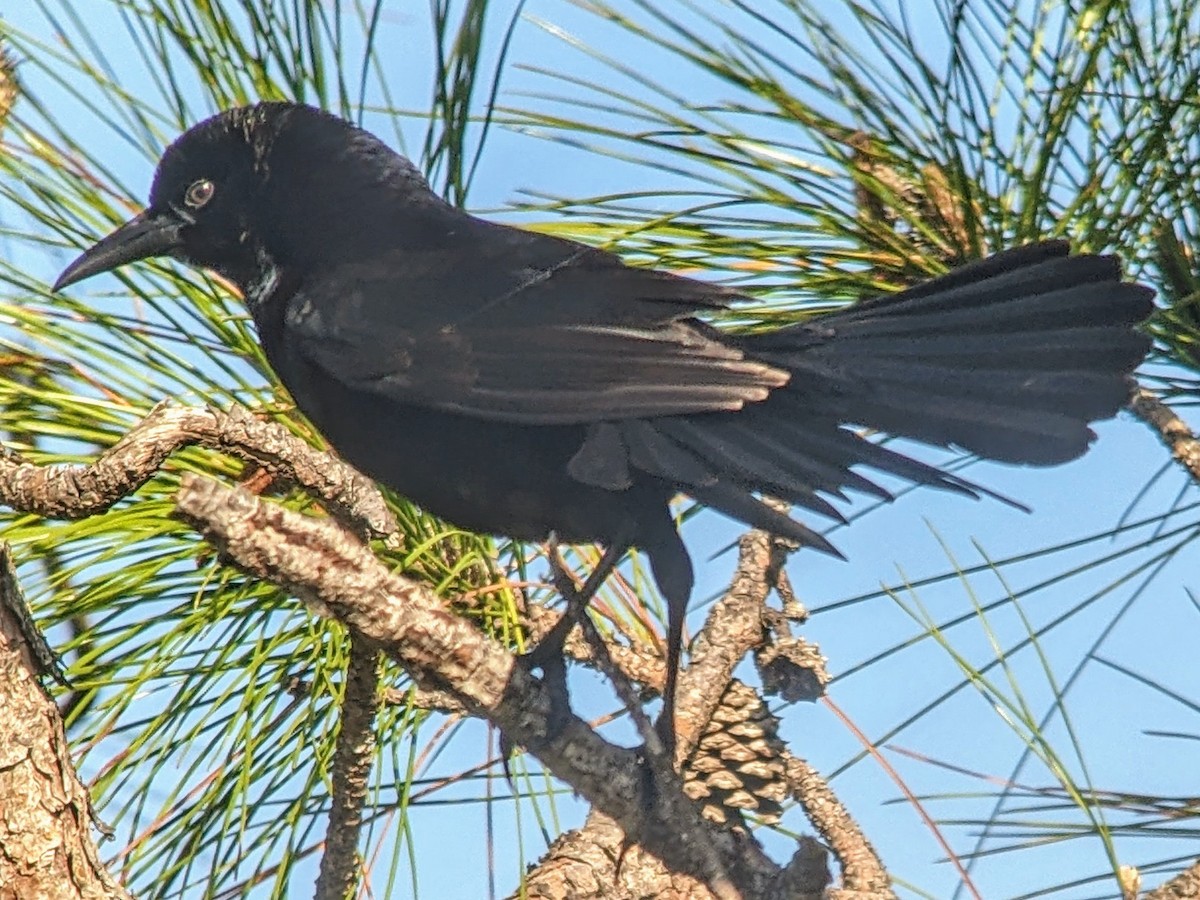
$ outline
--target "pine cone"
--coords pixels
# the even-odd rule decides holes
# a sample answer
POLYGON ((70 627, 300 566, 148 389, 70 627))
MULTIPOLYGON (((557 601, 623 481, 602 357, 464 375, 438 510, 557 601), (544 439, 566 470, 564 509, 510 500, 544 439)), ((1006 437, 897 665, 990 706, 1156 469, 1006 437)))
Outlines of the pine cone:
POLYGON ((742 821, 742 811, 754 812, 764 823, 773 824, 781 819, 782 805, 788 794, 785 765, 780 755, 785 746, 777 734, 778 722, 754 690, 734 679, 727 688, 718 707, 683 770, 685 794, 704 803, 704 815, 717 823, 727 823, 732 812, 735 824, 742 821))

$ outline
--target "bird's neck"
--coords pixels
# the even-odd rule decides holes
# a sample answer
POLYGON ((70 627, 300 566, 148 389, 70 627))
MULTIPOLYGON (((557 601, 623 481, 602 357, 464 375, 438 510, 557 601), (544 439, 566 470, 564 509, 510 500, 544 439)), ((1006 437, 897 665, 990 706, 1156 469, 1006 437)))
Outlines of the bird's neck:
POLYGON ((237 279, 247 306, 256 318, 258 309, 265 309, 279 300, 280 286, 285 283, 283 266, 261 245, 255 250, 255 264, 253 270, 247 275, 237 279))
POLYGON ((243 300, 252 317, 267 359, 272 368, 284 378, 287 367, 283 355, 285 350, 283 338, 288 305, 302 285, 302 275, 297 269, 283 265, 274 260, 264 251, 259 251, 254 275, 239 284, 243 294, 243 300))

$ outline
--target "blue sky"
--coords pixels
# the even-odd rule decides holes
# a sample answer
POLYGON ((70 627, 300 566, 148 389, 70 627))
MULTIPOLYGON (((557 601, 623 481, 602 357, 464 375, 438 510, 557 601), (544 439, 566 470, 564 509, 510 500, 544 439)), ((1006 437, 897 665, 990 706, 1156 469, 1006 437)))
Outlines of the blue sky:
MULTIPOLYGON (((1085 459, 1051 471, 978 464, 969 476, 1034 508, 1029 516, 999 504, 919 490, 831 534, 849 563, 801 551, 788 568, 797 592, 815 614, 802 634, 820 645, 836 676, 830 698, 874 741, 962 681, 953 660, 880 586, 894 586, 901 601, 918 602, 940 622, 1006 596, 996 572, 973 576, 967 585, 953 579, 909 593, 902 587, 951 570, 981 562, 979 545, 991 560, 1014 558, 1044 546, 1107 533, 1137 498, 1130 521, 1152 517, 1174 502, 1185 481, 1172 470, 1143 498, 1137 494, 1164 462, 1164 451, 1145 427, 1125 415, 1098 427, 1099 440, 1085 459), (911 638, 912 645, 863 670, 858 664, 911 638)), ((1107 589, 1151 554, 1129 556, 1024 595, 1030 587, 1151 535, 1150 527, 1002 569, 1003 577, 1034 624, 1050 623, 1098 593, 1086 607, 1046 633, 1040 644, 1060 686, 1081 669, 1068 694, 1070 719, 1084 746, 1087 770, 1096 788, 1182 795, 1194 793, 1194 741, 1149 736, 1147 730, 1200 732, 1183 705, 1089 657, 1113 659, 1196 702, 1200 695, 1194 648, 1197 612, 1186 591, 1198 589, 1195 565, 1180 560, 1107 589)), ((950 897, 959 882, 926 828, 873 760, 852 761, 863 748, 826 706, 776 707, 792 750, 826 772, 895 875, 934 897, 950 897)), ((477 208, 497 209, 530 190, 574 196, 663 187, 662 174, 524 133, 498 128, 488 141, 472 201, 477 208)), ((983 695, 969 687, 948 697, 888 741, 895 746, 998 778, 1007 777, 1023 749, 1022 741, 983 695)), ((483 804, 419 806, 411 817, 420 896, 467 900, 487 895, 486 823, 483 804)), ((683 74, 671 59, 620 43, 619 33, 564 0, 528 2, 510 58, 585 76, 598 70, 568 43, 537 23, 542 19, 616 55, 629 53, 653 76, 697 96, 724 97, 721 84, 683 74)), ((1098 839, 1090 838, 981 859, 974 874, 986 898, 1013 897, 1045 885, 1103 872, 1106 864, 1098 839)), ((381 45, 395 48, 388 74, 402 105, 421 106, 426 96, 429 55, 425 10, 395 3, 381 22, 381 45)), ((691 622, 702 623, 706 599, 719 593, 733 568, 733 555, 725 549, 742 529, 713 514, 688 523, 684 534, 701 569, 691 622)), ((514 849, 519 828, 528 862, 540 855, 540 837, 528 809, 517 823, 508 803, 494 809, 500 893, 511 890, 521 869, 514 849)), ((889 760, 918 795, 985 792, 990 785, 889 751, 889 760)), ((1053 694, 1036 653, 1030 647, 1009 657, 1014 677, 1037 717, 1049 710, 1053 694)), ((149 187, 150 163, 107 134, 103 154, 139 199, 149 187)), ((459 771, 487 753, 485 726, 468 724, 431 774, 459 771)), ((979 666, 995 656, 987 632, 973 619, 947 633, 953 648, 979 666)), ((612 709, 611 694, 598 680, 582 675, 575 680, 574 703, 584 713, 612 709)), ((1010 603, 987 619, 1001 647, 1021 642, 1027 631, 1010 603)), ((992 801, 964 798, 929 802, 931 813, 949 818, 984 816, 992 801)), ((1123 862, 1133 863, 1188 850, 1118 838, 1123 862)), ((26 3, 6 15, 15 26, 50 37, 47 23, 26 3)), ((98 12, 92 34, 101 43, 127 41, 116 17, 98 12)), ((516 70, 504 83, 508 93, 547 86, 544 78, 516 70)), ((1060 722, 1049 727, 1076 778, 1083 778, 1060 722)), ((1033 762, 1017 778, 1038 786, 1055 786, 1047 769, 1033 762)), ((961 853, 972 848, 971 831, 947 826, 946 832, 961 853)), ((1111 883, 1062 893, 1066 897, 1112 896, 1111 883)), ((125 84, 136 94, 146 82, 132 58, 125 84)), ((584 809, 563 799, 564 825, 580 822, 584 809)), ((762 834, 776 853, 787 852, 787 838, 762 834)), ((795 811, 784 823, 799 832, 810 829, 795 811)), ((410 896, 406 871, 391 896, 410 896)), ((1014 689, 1000 672, 992 673, 1001 692, 1014 689)), ((1195 509, 1166 524, 1196 523, 1195 509)), ((308 896, 308 884, 293 884, 292 896, 308 896)), ((1180 505, 1200 500, 1194 485, 1180 505)), ((1030 821, 1058 816, 1030 811, 1030 821)))

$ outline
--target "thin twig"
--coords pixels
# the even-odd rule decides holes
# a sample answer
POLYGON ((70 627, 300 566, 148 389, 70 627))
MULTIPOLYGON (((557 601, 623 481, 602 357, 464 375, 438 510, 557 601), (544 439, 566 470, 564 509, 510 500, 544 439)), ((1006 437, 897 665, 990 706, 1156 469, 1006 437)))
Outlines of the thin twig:
POLYGON ((764 532, 755 530, 747 533, 739 540, 739 558, 733 579, 725 595, 713 606, 703 627, 693 643, 690 665, 680 675, 676 717, 678 737, 677 758, 684 759, 690 754, 719 704, 736 667, 749 651, 764 641, 763 611, 772 586, 773 555, 783 552, 774 538, 764 532))
POLYGON ((1200 440, 1183 419, 1148 389, 1138 386, 1133 392, 1129 405, 1132 412, 1155 430, 1174 457, 1190 474, 1193 480, 1200 484, 1200 440))
POLYGON ((316 886, 315 900, 345 900, 353 895, 361 879, 362 867, 358 851, 364 808, 375 750, 374 726, 378 703, 379 673, 379 651, 375 645, 356 633, 351 633, 350 656, 346 670, 339 731, 332 763, 332 803, 323 854, 316 886))
MULTIPOLYGON (((602 673, 607 676, 620 700, 628 712, 647 749, 651 764, 662 759, 666 754, 663 746, 644 711, 641 699, 634 690, 631 681, 621 669, 617 667, 609 652, 610 642, 606 641, 585 611, 577 617, 577 626, 590 650, 592 658, 602 673)), ((552 542, 549 552, 551 568, 556 589, 568 602, 568 610, 579 606, 579 596, 562 559, 556 542, 552 542)))
POLYGON ((842 866, 844 887, 847 892, 864 898, 868 896, 894 900, 895 896, 890 887, 891 880, 878 855, 861 829, 821 774, 806 762, 785 750, 783 754, 785 759, 788 785, 792 795, 804 808, 809 819, 842 866))

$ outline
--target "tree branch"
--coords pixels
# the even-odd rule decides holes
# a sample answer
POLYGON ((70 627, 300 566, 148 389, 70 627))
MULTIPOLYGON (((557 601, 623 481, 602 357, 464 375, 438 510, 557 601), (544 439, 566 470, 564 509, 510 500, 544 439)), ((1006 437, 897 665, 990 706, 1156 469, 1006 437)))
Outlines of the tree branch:
MULTIPOLYGON (((544 857, 530 872, 520 888, 508 900, 550 900, 598 898, 613 900, 653 897, 659 900, 713 900, 715 895, 701 882, 690 876, 673 872, 659 860, 635 846, 627 848, 625 833, 613 819, 593 809, 582 827, 563 833, 551 845, 544 857)), ((793 900, 819 900, 796 896, 793 900)))
POLYGON ((374 482, 330 454, 311 447, 277 423, 259 420, 245 408, 235 404, 227 414, 210 408, 183 407, 166 402, 156 406, 119 441, 88 465, 40 466, 25 462, 10 451, 0 452, 0 504, 47 517, 77 519, 102 513, 149 480, 172 452, 196 443, 255 463, 296 483, 325 503, 331 512, 357 531, 377 537, 393 536, 398 526, 374 482))
POLYGON ((276 582, 327 614, 335 616, 380 645, 410 671, 419 685, 452 690, 473 714, 486 717, 537 756, 548 769, 618 823, 625 833, 673 869, 704 881, 717 897, 776 898, 780 870, 753 841, 705 821, 696 805, 684 797, 677 782, 648 784, 635 751, 609 744, 573 715, 558 734, 548 733, 552 699, 540 681, 514 664, 513 655, 469 622, 446 611, 441 602, 429 589, 387 571, 362 543, 331 521, 302 516, 211 480, 187 474, 177 497, 178 511, 225 554, 250 574, 276 582))
POLYGON ((1142 896, 1142 900, 1195 900, 1200 897, 1200 862, 1197 862, 1167 882, 1142 896))
POLYGON ((877 898, 881 900, 894 900, 895 895, 891 889, 891 879, 866 836, 824 778, 805 761, 784 750, 782 756, 786 762, 788 783, 792 795, 804 808, 810 821, 841 864, 843 888, 830 897, 877 898))
POLYGON ((378 647, 353 631, 350 638, 350 656, 346 671, 339 730, 332 765, 332 804, 314 900, 343 900, 354 896, 363 870, 358 852, 364 805, 376 748, 374 730, 379 688, 378 647))
POLYGON ((94 816, 89 794, 76 775, 58 708, 38 682, 36 663, 31 647, 38 639, 24 633, 29 616, 13 611, 25 607, 7 544, 0 546, 0 896, 38 898, 46 900, 132 900, 103 865, 91 834, 94 816))
POLYGON ((772 572, 777 570, 787 551, 786 546, 765 532, 753 530, 740 537, 738 563, 729 589, 713 607, 704 625, 693 643, 690 664, 680 675, 676 717, 680 760, 691 753, 717 707, 736 667, 749 651, 764 641, 763 615, 767 598, 773 586, 772 572))
POLYGON ((1178 462, 1189 472, 1193 480, 1200 483, 1200 440, 1173 410, 1148 389, 1138 386, 1134 390, 1130 400, 1130 408, 1133 413, 1153 428, 1178 462))
MULTIPOLYGON (((750 531, 739 540, 739 559, 729 589, 714 605, 694 644, 692 663, 680 676, 681 709, 685 690, 690 728, 684 766, 689 778, 698 779, 705 773, 689 771, 703 755, 718 752, 702 739, 734 686, 763 704, 760 697, 731 674, 745 654, 767 645, 767 620, 780 617, 780 613, 765 606, 771 590, 778 587, 789 547, 767 532, 750 531)), ((843 871, 842 897, 893 899, 889 876, 873 846, 825 780, 805 762, 789 753, 775 733, 772 720, 768 733, 755 743, 756 757, 748 762, 766 777, 781 779, 780 789, 799 802, 814 827, 833 850, 843 871)), ((559 838, 533 870, 528 885, 542 884, 546 897, 559 897, 548 888, 579 864, 595 869, 593 863, 611 858, 607 818, 601 824, 591 818, 583 828, 559 838)), ((826 853, 819 844, 802 841, 781 878, 780 896, 819 896, 829 881, 826 853)), ((631 679, 661 692, 666 675, 662 659, 642 649, 611 643, 608 650, 613 663, 631 679)), ((553 627, 561 614, 533 606, 527 611, 535 640, 553 627)), ((564 648, 571 657, 589 664, 592 660, 592 650, 575 629, 564 648)), ((811 679, 822 687, 827 678, 819 667, 811 679)), ((629 896, 656 896, 654 892, 638 894, 631 883, 629 896)), ((732 760, 722 761, 723 774, 736 764, 732 760)), ((796 603, 787 589, 784 603, 796 603)))

